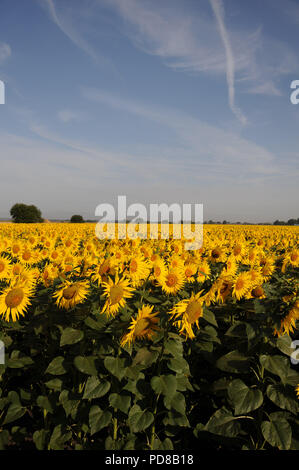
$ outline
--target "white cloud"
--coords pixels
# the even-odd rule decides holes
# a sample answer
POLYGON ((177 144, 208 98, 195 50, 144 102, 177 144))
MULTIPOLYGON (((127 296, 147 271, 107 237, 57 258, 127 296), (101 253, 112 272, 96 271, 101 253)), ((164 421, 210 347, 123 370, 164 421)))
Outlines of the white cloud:
POLYGON ((271 93, 278 95, 278 87, 280 78, 289 73, 297 71, 299 66, 298 56, 289 44, 275 38, 265 35, 260 24, 255 25, 251 30, 247 29, 238 30, 230 25, 230 30, 224 25, 223 4, 218 0, 211 1, 217 18, 215 23, 213 16, 208 14, 200 2, 196 3, 196 12, 188 11, 184 4, 179 3, 174 0, 162 2, 146 2, 146 0, 98 0, 98 5, 105 4, 113 8, 124 20, 124 33, 128 36, 135 46, 147 53, 159 57, 167 66, 177 70, 201 74, 220 75, 226 75, 229 88, 229 104, 241 121, 245 118, 235 103, 235 90, 252 93, 255 88, 261 93, 269 94, 269 82, 273 83, 271 93))
POLYGON ((0 64, 4 62, 5 60, 11 56, 11 47, 6 43, 0 42, 0 64))
POLYGON ((282 95, 281 91, 277 88, 273 82, 269 81, 270 82, 265 82, 257 85, 249 89, 247 92, 251 94, 259 94, 273 96, 282 96, 282 95))
MULTIPOLYGON (((70 14, 70 11, 72 12, 72 6, 69 11, 65 8, 58 11, 55 4, 54 0, 39 0, 42 6, 47 9, 51 19, 56 25, 77 47, 83 51, 98 65, 108 67, 114 67, 109 59, 105 57, 86 40, 80 32, 79 28, 75 23, 74 25, 73 19, 70 14)), ((80 9, 78 9, 79 20, 83 20, 80 16, 80 9)))
POLYGON ((219 30, 220 35, 225 49, 226 59, 226 74, 228 87, 229 103, 231 110, 242 123, 245 124, 247 123, 247 119, 242 113, 240 109, 236 106, 235 99, 235 61, 234 56, 231 45, 228 32, 225 26, 224 19, 224 9, 223 4, 221 0, 210 0, 211 5, 216 18, 219 30))
MULTIPOLYGON (((262 177, 250 182, 236 178, 235 174, 242 171, 243 162, 235 161, 236 172, 230 176, 231 167, 222 161, 222 166, 210 165, 208 157, 205 163, 189 158, 175 160, 177 156, 169 149, 169 154, 155 155, 145 158, 143 153, 133 155, 105 152, 99 148, 91 148, 81 143, 68 141, 37 126, 35 130, 41 139, 25 138, 17 135, 1 133, 1 142, 4 158, 0 157, 2 170, 0 176, 0 217, 8 217, 10 207, 16 202, 35 203, 42 211, 43 216, 47 218, 68 218, 75 213, 80 213, 86 218, 95 218, 94 213, 96 206, 103 202, 116 203, 118 194, 127 194, 128 204, 139 202, 146 204, 157 202, 204 203, 204 217, 222 220, 272 221, 278 218, 287 219, 293 217, 297 207, 296 202, 297 185, 282 172, 277 186, 270 184, 262 177)), ((236 146, 236 142, 231 142, 232 149, 236 146)), ((248 151, 253 151, 255 147, 248 147, 248 151)))
POLYGON ((82 119, 82 115, 81 113, 65 109, 63 110, 61 110, 57 113, 59 120, 65 123, 68 123, 72 121, 79 121, 82 119))
MULTIPOLYGON (((252 142, 236 134, 206 123, 174 109, 168 109, 156 107, 121 98, 101 90, 87 88, 82 90, 84 96, 91 101, 101 103, 117 109, 121 109, 144 118, 149 119, 162 125, 173 129, 176 133, 182 146, 176 149, 172 155, 173 166, 177 165, 177 160, 185 165, 185 172, 194 179, 197 171, 199 179, 212 177, 216 181, 223 179, 232 181, 247 182, 254 181, 257 177, 267 179, 280 175, 280 168, 276 156, 263 147, 252 142)), ((173 148, 167 153, 170 158, 173 148)))

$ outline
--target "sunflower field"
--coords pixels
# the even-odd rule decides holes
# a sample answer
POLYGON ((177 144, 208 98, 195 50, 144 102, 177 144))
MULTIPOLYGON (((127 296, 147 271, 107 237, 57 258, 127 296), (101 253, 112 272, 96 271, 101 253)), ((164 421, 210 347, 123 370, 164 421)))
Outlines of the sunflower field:
POLYGON ((0 225, 0 336, 5 352, 4 363, 0 365, 0 449, 77 450, 218 450, 299 450, 299 363, 294 354, 299 347, 299 266, 298 227, 219 225, 204 225, 203 247, 186 252, 183 239, 145 239, 99 240, 95 235, 95 224, 5 224, 0 225))

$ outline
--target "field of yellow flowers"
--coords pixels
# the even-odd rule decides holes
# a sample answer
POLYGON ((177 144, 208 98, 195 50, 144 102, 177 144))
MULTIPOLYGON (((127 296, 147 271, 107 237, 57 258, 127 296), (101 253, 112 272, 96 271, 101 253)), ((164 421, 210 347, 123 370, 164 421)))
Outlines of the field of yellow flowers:
POLYGON ((0 366, 0 449, 159 449, 163 450, 210 449, 268 449, 299 450, 299 364, 294 357, 299 315, 299 227, 212 225, 204 225, 203 245, 199 250, 185 251, 183 239, 145 239, 99 240, 95 235, 95 224, 50 224, 0 224, 0 339, 5 347, 5 361, 0 366))

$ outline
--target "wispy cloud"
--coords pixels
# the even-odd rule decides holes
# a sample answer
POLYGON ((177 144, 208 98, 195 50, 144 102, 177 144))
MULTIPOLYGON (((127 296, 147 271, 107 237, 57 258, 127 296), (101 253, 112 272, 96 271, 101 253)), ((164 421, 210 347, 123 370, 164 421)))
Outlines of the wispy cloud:
POLYGON ((83 119, 83 114, 77 111, 73 111, 68 109, 63 109, 59 111, 58 111, 57 115, 59 120, 64 123, 68 123, 74 121, 79 121, 83 119))
POLYGON ((243 124, 247 124, 247 119, 236 105, 235 100, 235 62, 233 53, 230 41, 228 32, 225 26, 224 17, 224 9, 223 4, 221 0, 210 0, 211 5, 216 19, 219 30, 220 35, 225 49, 226 61, 226 75, 228 87, 229 104, 232 111, 236 116, 243 124))
POLYGON ((228 30, 224 21, 223 2, 219 0, 209 0, 213 8, 210 15, 203 3, 197 2, 196 12, 189 11, 185 6, 177 2, 164 0, 163 5, 159 3, 147 2, 143 0, 97 0, 98 5, 107 5, 114 9, 124 20, 124 32, 130 39, 136 47, 149 54, 159 57, 165 65, 176 70, 190 73, 216 75, 226 75, 229 91, 229 104, 237 118, 245 123, 246 118, 235 102, 235 91, 237 86, 240 92, 261 94, 263 90, 268 94, 270 89, 269 83, 272 82, 271 93, 278 96, 280 78, 291 72, 296 72, 299 65, 297 55, 289 44, 270 36, 265 35, 261 24, 257 24, 251 30, 244 28, 238 30, 235 25, 228 30))
POLYGON ((281 92, 275 85, 272 81, 268 81, 270 82, 265 82, 252 87, 248 89, 247 93, 252 94, 257 94, 273 96, 282 96, 281 92))
POLYGON ((0 42, 0 64, 2 64, 5 60, 11 56, 11 48, 9 44, 2 42, 0 42))
POLYGON ((194 172, 194 161, 201 177, 209 178, 210 174, 217 179, 216 172, 220 178, 242 181, 249 181, 255 178, 259 174, 263 179, 279 175, 280 170, 275 156, 265 148, 250 141, 236 134, 206 123, 174 109, 156 107, 121 98, 102 90, 84 88, 82 93, 86 98, 95 103, 101 103, 117 109, 121 109, 144 118, 149 119, 174 130, 179 138, 182 146, 173 154, 173 165, 177 165, 174 155, 181 159, 182 151, 184 155, 184 164, 188 167, 188 157, 192 162, 190 167, 194 172))
POLYGON ((73 22, 70 16, 65 9, 59 12, 54 1, 55 0, 39 0, 42 6, 47 9, 51 19, 56 25, 76 46, 87 54, 92 60, 95 64, 102 66, 106 66, 113 67, 113 66, 110 60, 102 55, 98 49, 96 50, 80 33, 79 29, 73 22))

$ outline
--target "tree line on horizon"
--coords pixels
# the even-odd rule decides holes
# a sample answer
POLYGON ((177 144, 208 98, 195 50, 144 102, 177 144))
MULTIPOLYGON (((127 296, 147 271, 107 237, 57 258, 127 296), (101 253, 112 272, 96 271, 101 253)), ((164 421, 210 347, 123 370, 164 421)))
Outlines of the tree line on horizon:
MULTIPOLYGON (((10 214, 14 223, 42 223, 46 221, 42 216, 41 211, 34 205, 29 205, 22 203, 15 203, 10 210, 10 214)), ((246 222, 230 222, 226 220, 218 221, 209 220, 202 223, 207 224, 216 224, 220 225, 222 224, 253 225, 252 223, 246 222)), ((299 225, 299 216, 297 219, 293 218, 286 221, 275 220, 272 225, 299 225)), ((73 214, 68 222, 73 223, 77 223, 94 222, 96 221, 86 220, 79 214, 73 214)), ((260 223, 256 225, 271 225, 268 223, 260 223)))

